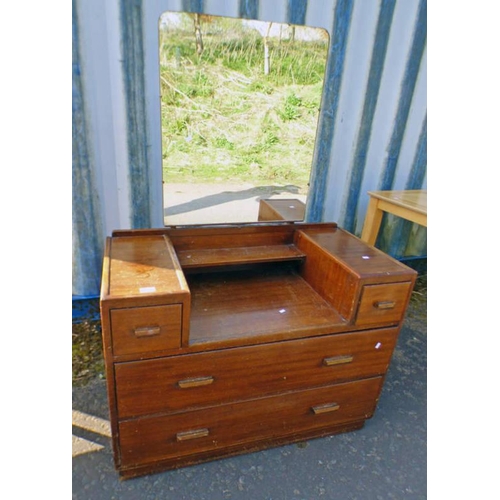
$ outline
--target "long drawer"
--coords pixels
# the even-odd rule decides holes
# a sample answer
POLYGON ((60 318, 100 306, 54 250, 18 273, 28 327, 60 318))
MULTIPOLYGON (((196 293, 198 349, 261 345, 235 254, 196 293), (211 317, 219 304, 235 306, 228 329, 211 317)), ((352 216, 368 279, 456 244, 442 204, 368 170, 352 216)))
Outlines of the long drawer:
POLYGON ((175 412, 204 407, 338 382, 384 374, 387 369, 397 338, 397 328, 391 328, 355 333, 341 334, 248 347, 243 347, 167 358, 119 363, 115 365, 118 417, 122 419, 159 413, 175 412))
POLYGON ((119 430, 122 467, 129 467, 175 457, 184 457, 192 454, 221 449, 272 438, 291 436, 306 430, 326 428, 344 423, 358 421, 372 416, 382 386, 382 376, 363 380, 313 389, 193 411, 158 417, 147 417, 119 422, 119 430))

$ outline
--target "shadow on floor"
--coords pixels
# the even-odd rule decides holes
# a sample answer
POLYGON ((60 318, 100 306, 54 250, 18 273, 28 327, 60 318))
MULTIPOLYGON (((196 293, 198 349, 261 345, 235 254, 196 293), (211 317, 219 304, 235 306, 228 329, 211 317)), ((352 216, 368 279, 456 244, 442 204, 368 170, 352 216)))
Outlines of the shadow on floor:
POLYGON ((257 197, 257 201, 273 194, 280 194, 285 193, 296 194, 300 194, 300 188, 294 185, 280 186, 274 186, 258 186, 242 190, 230 191, 224 191, 199 198, 194 199, 188 202, 164 208, 164 216, 171 216, 211 207, 225 203, 237 201, 257 197))

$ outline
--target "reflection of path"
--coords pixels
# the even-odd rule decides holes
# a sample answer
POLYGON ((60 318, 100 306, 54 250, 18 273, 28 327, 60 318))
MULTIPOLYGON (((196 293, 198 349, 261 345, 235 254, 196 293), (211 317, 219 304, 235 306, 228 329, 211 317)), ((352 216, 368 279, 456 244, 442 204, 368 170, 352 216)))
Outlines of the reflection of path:
POLYGON ((164 184, 163 188, 164 196, 164 221, 166 225, 199 223, 199 224, 245 222, 256 222, 258 217, 259 200, 265 198, 297 198, 305 203, 306 195, 300 194, 301 190, 298 186, 293 185, 281 186, 276 185, 260 186, 255 186, 251 184, 164 184))
POLYGON ((111 431, 109 421, 75 410, 72 410, 72 426, 97 434, 96 438, 96 442, 80 437, 73 435, 72 438, 72 455, 73 457, 91 452, 98 451, 104 448, 105 445, 98 443, 103 441, 102 437, 111 438, 111 431))

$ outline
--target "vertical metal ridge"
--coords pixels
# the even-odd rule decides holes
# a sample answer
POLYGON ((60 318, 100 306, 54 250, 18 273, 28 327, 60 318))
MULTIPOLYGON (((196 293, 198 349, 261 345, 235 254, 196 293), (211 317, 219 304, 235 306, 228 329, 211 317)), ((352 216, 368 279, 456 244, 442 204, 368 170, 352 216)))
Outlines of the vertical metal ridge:
POLYGON ((200 13, 204 12, 204 9, 203 0, 182 0, 182 7, 184 11, 189 12, 196 13, 200 13))
POLYGON ((363 108, 353 161, 351 167, 346 205, 344 211, 343 227, 349 231, 353 231, 356 225, 356 216, 361 186, 366 165, 366 158, 370 140, 373 121, 379 93, 386 55, 388 42, 395 6, 395 0, 382 0, 378 18, 372 53, 363 108))
POLYGON ((387 160, 379 183, 378 190, 390 190, 393 184, 395 174, 410 108, 413 95, 426 42, 427 16, 427 0, 420 0, 412 43, 401 87, 398 108, 396 114, 392 135, 389 144, 387 160))
POLYGON ((144 49, 142 0, 121 0, 120 7, 122 45, 123 49, 123 71, 126 102, 128 151, 129 159, 129 180, 130 190, 131 228, 150 228, 151 221, 148 149, 148 136, 145 97, 145 80, 144 49))
POLYGON ((81 76, 78 18, 78 13, 75 0, 73 0, 72 19, 72 178, 73 192, 72 215, 73 251, 73 295, 93 295, 99 292, 101 264, 103 252, 102 221, 94 174, 95 169, 89 143, 83 87, 81 76))
POLYGON ((410 172, 406 181, 405 189, 410 190, 421 189, 422 187, 426 172, 427 162, 427 114, 424 119, 419 137, 415 154, 410 172))
POLYGON ((401 257, 411 256, 414 257, 422 257, 426 258, 427 252, 427 228, 413 223, 410 229, 410 233, 407 239, 402 242, 405 243, 404 250, 400 253, 401 257))
POLYGON ((287 9, 287 14, 289 24, 304 25, 305 23, 308 3, 307 0, 288 0, 287 9))
MULTIPOLYGON (((415 246, 421 247, 426 245, 426 239, 425 228, 420 228, 414 223, 398 218, 394 218, 390 227, 390 244, 387 252, 393 256, 402 257, 410 253, 416 253, 415 246), (418 239, 422 241, 416 245, 416 238, 412 238, 412 232, 419 232, 423 234, 418 239)), ((425 117, 421 129, 410 173, 406 181, 405 189, 410 190, 421 188, 425 177, 427 161, 427 117, 425 117)))
POLYGON ((240 0, 239 7, 239 17, 246 19, 259 19, 259 4, 258 0, 240 0))
POLYGON ((327 77, 324 84, 323 96, 313 161, 313 170, 311 178, 310 195, 305 219, 310 222, 318 222, 322 220, 324 211, 324 202, 327 185, 328 169, 333 168, 331 164, 331 146, 333 142, 335 123, 338 107, 348 36, 351 22, 353 6, 353 0, 338 0, 335 7, 333 27, 328 52, 328 61, 326 71, 327 77))
POLYGON ((416 230, 424 230, 425 243, 426 241, 425 228, 409 221, 398 218, 394 216, 387 216, 387 222, 391 229, 389 238, 386 244, 387 249, 385 251, 393 257, 398 258, 408 255, 408 248, 415 248, 415 242, 411 242, 411 234, 416 230))

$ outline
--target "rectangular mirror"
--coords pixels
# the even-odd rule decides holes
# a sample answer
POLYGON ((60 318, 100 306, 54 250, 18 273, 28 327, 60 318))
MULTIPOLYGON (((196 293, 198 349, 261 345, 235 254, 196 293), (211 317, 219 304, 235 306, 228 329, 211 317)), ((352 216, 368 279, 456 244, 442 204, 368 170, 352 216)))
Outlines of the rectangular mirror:
POLYGON ((315 143, 328 49, 328 33, 323 29, 277 23, 218 17, 199 14, 166 12, 161 16, 159 24, 159 44, 164 212, 164 225, 232 223, 278 220, 303 220, 315 143))

